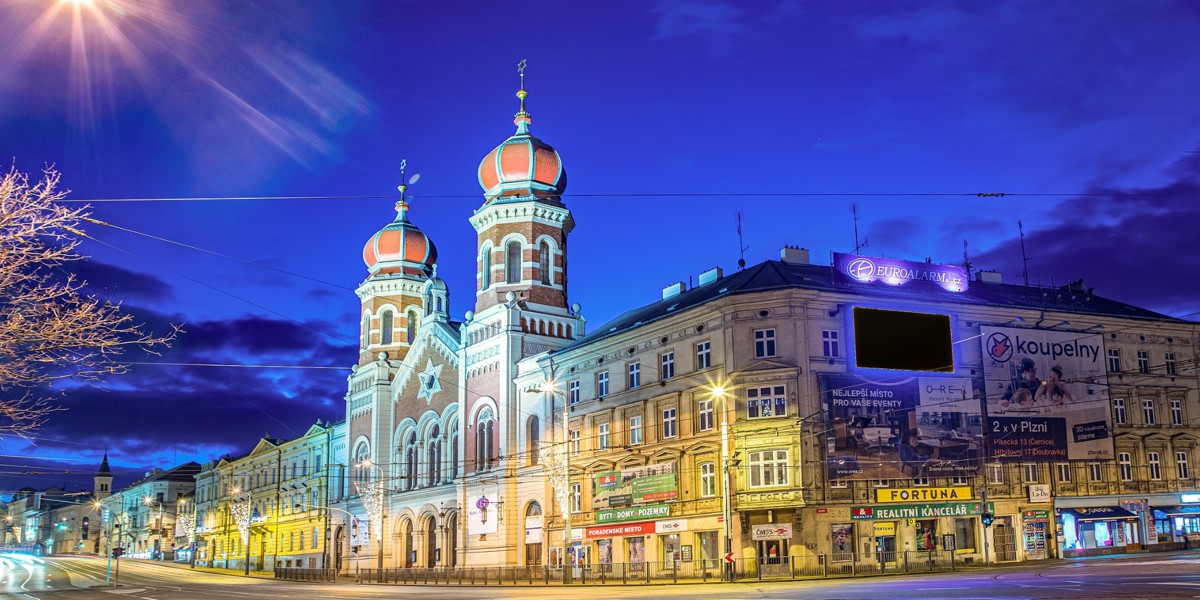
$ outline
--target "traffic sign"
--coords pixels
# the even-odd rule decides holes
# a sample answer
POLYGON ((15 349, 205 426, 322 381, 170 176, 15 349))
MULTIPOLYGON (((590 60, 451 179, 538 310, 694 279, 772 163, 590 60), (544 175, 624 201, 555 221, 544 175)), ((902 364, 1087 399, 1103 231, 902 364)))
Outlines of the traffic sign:
POLYGON ((732 564, 736 561, 734 559, 734 555, 732 552, 725 555, 724 560, 729 563, 732 564))

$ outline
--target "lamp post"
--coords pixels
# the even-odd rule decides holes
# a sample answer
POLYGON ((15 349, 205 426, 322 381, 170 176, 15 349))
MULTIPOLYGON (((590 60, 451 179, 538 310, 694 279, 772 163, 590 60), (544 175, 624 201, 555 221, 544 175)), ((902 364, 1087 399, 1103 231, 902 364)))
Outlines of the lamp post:
POLYGON ((724 581, 734 581, 734 564, 726 559, 733 553, 732 542, 732 518, 730 486, 730 478, 731 468, 729 452, 727 392, 723 386, 718 385, 712 388, 711 397, 721 405, 721 412, 722 418, 720 431, 721 435, 721 460, 723 467, 722 496, 722 509, 724 525, 724 541, 725 557, 722 556, 724 576, 724 581))
POLYGON ((247 491, 244 496, 239 495, 242 493, 241 488, 235 487, 231 491, 235 496, 230 501, 229 507, 245 546, 245 553, 244 575, 249 576, 250 552, 250 528, 252 516, 251 503, 252 499, 251 494, 247 491))
MULTIPOLYGON (((562 442, 551 446, 548 451, 544 453, 546 474, 560 506, 563 520, 563 584, 571 583, 573 564, 568 564, 572 542, 571 533, 570 481, 569 462, 570 457, 569 418, 569 411, 564 397, 562 412, 562 442)), ((554 400, 558 393, 554 379, 544 381, 540 390, 550 401, 550 411, 553 416, 554 400)))
POLYGON ((176 519, 183 527, 187 540, 189 551, 189 562, 190 568, 194 569, 195 565, 197 546, 195 539, 196 527, 196 521, 195 504, 193 503, 191 512, 186 512, 179 507, 187 505, 187 499, 180 497, 177 502, 176 519))

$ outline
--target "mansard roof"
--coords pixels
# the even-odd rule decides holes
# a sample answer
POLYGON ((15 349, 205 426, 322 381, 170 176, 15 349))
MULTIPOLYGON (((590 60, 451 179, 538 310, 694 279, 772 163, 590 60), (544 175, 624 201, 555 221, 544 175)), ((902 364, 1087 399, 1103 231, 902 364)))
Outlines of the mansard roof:
POLYGON ((675 296, 627 311, 580 339, 558 351, 566 352, 675 314, 699 307, 726 296, 790 289, 862 296, 868 300, 889 300, 983 306, 1016 310, 1040 310, 1083 314, 1098 317, 1108 317, 1189 323, 1185 321, 1125 303, 1096 295, 1076 284, 1059 287, 1041 287, 972 281, 965 292, 951 292, 932 286, 918 287, 914 286, 898 287, 843 282, 835 278, 833 267, 828 265, 800 264, 769 260, 706 284, 694 287, 675 296))

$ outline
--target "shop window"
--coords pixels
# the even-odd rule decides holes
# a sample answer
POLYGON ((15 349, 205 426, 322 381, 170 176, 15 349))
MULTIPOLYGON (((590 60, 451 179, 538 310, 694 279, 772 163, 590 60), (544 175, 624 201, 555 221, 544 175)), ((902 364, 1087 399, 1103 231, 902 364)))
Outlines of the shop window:
POLYGON ((956 548, 958 552, 974 552, 976 547, 976 531, 977 519, 973 518, 967 518, 965 519, 955 519, 955 527, 954 531, 956 548))

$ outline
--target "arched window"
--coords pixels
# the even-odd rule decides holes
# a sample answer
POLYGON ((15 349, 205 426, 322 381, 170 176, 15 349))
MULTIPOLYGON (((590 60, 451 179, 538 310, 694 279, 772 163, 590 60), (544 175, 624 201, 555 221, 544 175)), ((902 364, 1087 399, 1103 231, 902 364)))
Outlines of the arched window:
POLYGON ((540 435, 540 422, 538 416, 531 416, 529 420, 528 433, 528 464, 535 465, 539 463, 540 435))
POLYGON ((424 308, 425 308, 424 314, 427 316, 431 314, 433 310, 433 296, 432 292, 427 292, 423 299, 424 308))
POLYGON ((385 310, 381 316, 381 345, 389 345, 393 343, 394 318, 392 310, 385 310))
POLYGON ((544 285, 549 285, 552 283, 551 270, 551 252, 549 244, 543 241, 540 245, 539 252, 539 267, 541 282, 544 285))
POLYGON ((361 349, 365 349, 369 346, 370 326, 370 321, 371 319, 370 314, 365 314, 363 317, 361 341, 361 349))
POLYGON ((459 460, 458 449, 459 438, 458 421, 451 423, 449 439, 451 457, 448 466, 448 479, 452 481, 457 478, 457 468, 459 460))
POLYGON ((442 441, 440 437, 441 432, 439 425, 435 424, 432 429, 428 443, 427 453, 428 457, 428 486, 438 485, 441 481, 442 441))
POLYGON ((521 243, 517 241, 511 241, 506 246, 505 252, 506 270, 506 279, 507 283, 518 283, 521 279, 521 243))
POLYGON ((406 337, 407 343, 411 344, 414 342, 418 325, 418 317, 416 312, 410 311, 407 316, 406 337))
POLYGON ((368 463, 370 456, 370 452, 368 443, 364 441, 359 444, 355 452, 355 472, 354 477, 356 482, 365 482, 369 480, 370 467, 368 463))
POLYGON ((494 437, 494 420, 492 411, 489 407, 480 411, 476 424, 476 471, 485 471, 489 470, 494 459, 493 441, 494 437))
POLYGON ((481 290, 486 290, 490 287, 491 271, 491 247, 484 247, 481 258, 481 290))
POLYGON ((411 490, 416 487, 417 479, 417 438, 415 430, 409 434, 405 447, 405 481, 404 490, 411 490))

